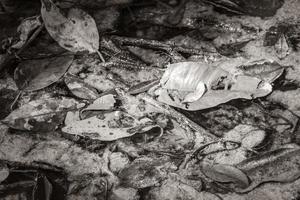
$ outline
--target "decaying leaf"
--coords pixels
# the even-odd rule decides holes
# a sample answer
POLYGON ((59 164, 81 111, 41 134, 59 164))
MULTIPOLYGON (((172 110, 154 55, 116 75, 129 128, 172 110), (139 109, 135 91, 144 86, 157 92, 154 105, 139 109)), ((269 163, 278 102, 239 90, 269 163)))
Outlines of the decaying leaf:
POLYGON ((58 81, 64 74, 67 70, 71 64, 74 56, 70 55, 69 56, 65 56, 35 60, 25 61, 19 64, 14 73, 14 78, 17 85, 20 90, 27 91, 33 91, 37 90, 42 89, 58 81))
POLYGON ((10 127, 15 129, 37 131, 52 131, 56 129, 58 125, 62 123, 64 119, 66 112, 71 109, 75 109, 77 103, 75 100, 66 98, 53 98, 45 97, 37 100, 31 101, 10 113, 2 122, 6 124, 10 127))
POLYGON ((116 102, 116 101, 113 94, 109 94, 102 96, 97 99, 90 105, 86 108, 82 110, 82 112, 90 110, 111 110, 116 102))
POLYGON ((202 166, 202 170, 204 174, 213 180, 219 182, 226 183, 231 182, 237 184, 239 187, 244 188, 248 187, 250 183, 249 184, 249 180, 246 174, 239 169, 235 167, 230 165, 216 164, 209 164, 203 163, 202 166))
POLYGON ((64 77, 64 80, 67 86, 72 93, 74 95, 82 99, 86 99, 90 100, 91 99, 95 99, 99 96, 97 90, 86 83, 82 80, 75 76, 70 74, 69 74, 64 77))
POLYGON ((62 128, 62 131, 69 134, 79 135, 102 141, 111 141, 116 140, 122 138, 129 137, 137 133, 148 131, 157 126, 152 123, 150 119, 144 118, 139 120, 123 112, 119 111, 115 111, 113 112, 100 114, 100 115, 88 118, 80 121, 76 121, 62 128))
POLYGON ((99 44, 99 34, 94 19, 88 14, 84 11, 76 8, 71 8, 66 14, 51 1, 53 0, 42 0, 41 15, 44 22, 47 30, 51 37, 58 42, 59 45, 68 50, 72 52, 77 52, 88 51, 89 53, 93 53, 98 52, 99 44))
POLYGON ((32 16, 34 17, 30 17, 23 20, 19 26, 17 30, 20 35, 19 34, 19 39, 16 43, 11 46, 11 48, 18 49, 20 49, 26 42, 33 30, 37 28, 37 27, 41 25, 41 21, 40 21, 38 16, 32 16))
MULTIPOLYGON (((238 98, 251 99, 264 96, 268 94, 273 90, 270 82, 264 80, 254 76, 250 76, 246 74, 241 70, 236 69, 236 74, 233 74, 219 67, 213 66, 208 66, 207 64, 194 62, 183 62, 170 65, 161 79, 160 83, 161 87, 155 91, 158 100, 164 103, 187 110, 198 110, 212 107, 229 101, 238 98)), ((262 69, 260 75, 266 72, 262 69)))

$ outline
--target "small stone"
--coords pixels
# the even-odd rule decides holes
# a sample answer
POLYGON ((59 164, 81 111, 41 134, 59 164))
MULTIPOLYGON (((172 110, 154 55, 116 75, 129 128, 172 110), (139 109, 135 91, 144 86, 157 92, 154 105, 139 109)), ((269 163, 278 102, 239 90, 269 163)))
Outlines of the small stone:
POLYGON ((110 158, 110 167, 111 171, 117 173, 126 166, 130 162, 128 157, 124 154, 120 152, 115 152, 111 154, 109 160, 110 158))
POLYGON ((138 194, 138 190, 133 188, 127 188, 119 187, 115 189, 113 189, 112 194, 109 199, 114 200, 139 200, 140 198, 140 196, 138 194))

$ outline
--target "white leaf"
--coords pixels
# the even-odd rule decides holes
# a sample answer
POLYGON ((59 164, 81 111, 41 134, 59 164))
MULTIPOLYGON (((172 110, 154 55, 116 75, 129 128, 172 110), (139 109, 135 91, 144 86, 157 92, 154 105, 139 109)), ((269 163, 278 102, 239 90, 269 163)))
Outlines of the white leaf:
POLYGON ((158 101, 187 110, 199 110, 213 107, 237 98, 251 99, 264 96, 270 93, 272 90, 271 84, 262 80, 257 77, 243 74, 241 70, 235 70, 238 74, 233 74, 228 71, 226 71, 220 67, 212 66, 203 63, 193 62, 183 62, 170 65, 161 79, 159 88, 153 93, 157 95, 158 101))
POLYGON ((97 99, 90 105, 86 108, 82 110, 82 112, 90 110, 111 110, 116 102, 114 95, 110 94, 109 94, 102 96, 97 99))

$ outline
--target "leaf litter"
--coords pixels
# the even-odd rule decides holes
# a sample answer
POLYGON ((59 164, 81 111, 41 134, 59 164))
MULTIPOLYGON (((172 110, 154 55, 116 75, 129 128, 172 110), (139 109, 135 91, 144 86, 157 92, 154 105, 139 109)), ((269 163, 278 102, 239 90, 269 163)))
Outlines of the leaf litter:
MULTIPOLYGON (((8 191, 6 198, 31 194, 32 199, 167 199, 260 199, 271 198, 274 188, 282 190, 277 196, 281 199, 297 199, 299 184, 298 108, 297 104, 299 73, 297 56, 299 29, 293 8, 300 8, 299 3, 289 0, 278 2, 272 5, 251 1, 246 6, 235 1, 205 1, 200 4, 195 1, 183 1, 176 5, 169 1, 153 1, 137 6, 132 2, 117 1, 108 8, 96 2, 89 9, 89 2, 76 9, 73 4, 42 0, 41 13, 34 13, 19 24, 20 35, 12 42, 8 37, 4 42, 1 51, 3 58, 0 68, 7 70, 3 80, 13 79, 21 93, 15 100, 14 110, 5 109, 7 113, 0 126, 1 132, 1 178, 0 191, 8 191), (48 50, 56 43, 70 52, 59 55, 45 52, 37 43, 42 41, 48 50), (8 58, 14 58, 14 52, 18 56, 19 66, 7 65, 8 58), (23 188, 20 193, 10 194, 16 187, 23 188), (288 82, 294 87, 285 87, 288 82), (38 20, 40 14, 44 24, 38 20), (113 31, 103 33, 103 29, 113 31), (47 31, 40 31, 45 27, 47 31)), ((8 96, 11 86, 4 81, 0 91, 4 107, 10 103, 8 96)))

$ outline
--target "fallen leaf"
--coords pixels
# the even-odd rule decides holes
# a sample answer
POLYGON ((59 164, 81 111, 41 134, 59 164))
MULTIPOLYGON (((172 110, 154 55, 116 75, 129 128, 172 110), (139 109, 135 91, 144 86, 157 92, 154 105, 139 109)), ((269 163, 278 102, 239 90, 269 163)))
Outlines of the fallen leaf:
POLYGON ((75 109, 77 103, 75 100, 66 98, 53 98, 45 97, 37 100, 31 101, 17 109, 11 112, 2 122, 12 128, 21 130, 42 131, 46 132, 47 131, 52 131, 56 129, 58 125, 62 123, 65 117, 66 112, 71 109, 75 109))
POLYGON ((282 59, 286 57, 289 53, 289 46, 287 42, 286 38, 284 34, 282 34, 279 39, 274 46, 276 52, 276 56, 277 55, 279 59, 282 59))
POLYGON ((2 163, 0 165, 0 183, 1 183, 5 180, 6 180, 9 175, 10 174, 9 169, 6 164, 2 163))
POLYGON ((88 99, 88 100, 92 99, 96 99, 99 95, 96 89, 86 83, 82 80, 75 76, 70 74, 67 74, 64 78, 64 80, 67 86, 72 93, 74 95, 82 99, 88 99))
MULTIPOLYGON (((220 67, 212 66, 203 63, 191 62, 180 62, 182 63, 171 64, 168 68, 161 79, 159 88, 154 92, 158 100, 169 105, 187 110, 199 110, 213 107, 237 98, 251 99, 264 96, 270 93, 272 90, 271 82, 265 81, 257 77, 246 74, 244 68, 240 68, 235 70, 237 74, 233 74, 230 72, 225 70, 220 67)), ((261 74, 266 72, 262 69, 258 75, 264 76, 261 74)))
POLYGON ((300 153, 300 149, 298 145, 289 144, 282 147, 282 148, 261 154, 257 156, 250 158, 236 165, 240 169, 244 171, 250 178, 252 182, 248 187, 242 190, 235 190, 242 193, 249 192, 263 183, 270 182, 280 182, 284 183, 288 182, 292 182, 296 180, 300 177, 299 167, 300 153))
POLYGON ((77 8, 70 8, 66 14, 51 1, 53 0, 42 0, 41 15, 44 22, 47 30, 50 35, 59 45, 68 50, 72 52, 78 52, 87 51, 90 53, 98 52, 99 46, 99 36, 95 21, 91 16, 84 11, 77 8))
POLYGON ((62 128, 62 131, 69 134, 79 135, 102 141, 113 141, 122 138, 129 137, 137 133, 148 131, 157 126, 152 123, 151 120, 145 118, 140 120, 137 119, 123 112, 119 111, 114 111, 114 112, 99 114, 101 115, 91 117, 80 121, 76 121, 62 128))
POLYGON ((19 34, 19 38, 17 42, 11 46, 11 48, 18 49, 20 49, 26 42, 33 30, 34 30, 41 25, 41 21, 40 21, 38 16, 32 16, 34 17, 30 17, 23 20, 19 26, 18 25, 17 31, 20 35, 19 34))
POLYGON ((58 81, 64 74, 67 70, 71 64, 74 56, 70 55, 69 56, 65 56, 50 58, 35 60, 31 60, 25 61, 19 64, 14 73, 14 78, 17 85, 20 90, 27 91, 33 91, 37 90, 42 89, 58 81))
POLYGON ((239 169, 235 167, 230 165, 218 164, 209 164, 203 163, 202 166, 202 170, 205 175, 213 180, 218 182, 227 183, 229 182, 237 184, 239 187, 244 188, 248 187, 250 183, 249 184, 249 180, 246 174, 239 169))
POLYGON ((81 111, 82 112, 90 110, 111 110, 114 106, 116 102, 116 101, 113 94, 108 94, 103 96, 102 96, 97 99, 90 105, 86 108, 81 111))

